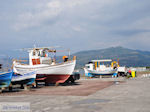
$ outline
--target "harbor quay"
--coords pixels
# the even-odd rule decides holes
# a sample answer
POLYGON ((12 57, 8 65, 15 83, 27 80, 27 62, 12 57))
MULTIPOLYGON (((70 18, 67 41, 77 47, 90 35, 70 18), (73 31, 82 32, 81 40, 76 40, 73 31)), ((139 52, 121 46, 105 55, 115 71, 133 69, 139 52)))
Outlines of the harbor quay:
MULTIPOLYGON (((33 112, 87 112, 150 112, 150 106, 149 108, 150 100, 150 91, 149 87, 150 83, 150 78, 149 77, 145 77, 139 76, 139 77, 127 79, 125 78, 107 78, 99 79, 100 78, 93 79, 86 79, 82 78, 79 80, 73 85, 68 85, 54 86, 50 85, 45 87, 23 91, 5 92, 1 93, 0 96, 0 103, 10 103, 18 105, 18 102, 22 102, 20 104, 24 103, 22 104, 29 106, 26 111, 33 112)), ((19 108, 16 112, 18 111, 19 112, 19 108)))
POLYGON ((150 28, 150 0, 0 0, 0 112, 150 112, 150 28))

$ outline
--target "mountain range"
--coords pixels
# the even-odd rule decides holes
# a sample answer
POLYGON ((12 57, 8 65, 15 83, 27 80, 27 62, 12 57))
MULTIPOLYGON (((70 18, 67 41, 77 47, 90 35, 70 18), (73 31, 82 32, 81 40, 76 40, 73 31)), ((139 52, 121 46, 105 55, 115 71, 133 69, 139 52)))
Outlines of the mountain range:
MULTIPOLYGON (((121 66, 136 67, 150 66, 150 52, 148 51, 135 50, 122 47, 118 46, 120 47, 110 47, 110 48, 94 50, 82 51, 72 54, 71 56, 77 56, 77 62, 76 67, 77 69, 80 68, 84 67, 85 64, 92 60, 99 59, 111 59, 117 61, 118 58, 119 60, 119 62, 121 66)), ((7 65, 11 66, 12 62, 12 60, 13 58, 8 57, 6 58, 2 58, 0 59, 0 63, 4 64, 8 63, 7 65)), ((57 59, 58 61, 62 61, 62 56, 58 56, 57 59)))
POLYGON ((112 47, 104 49, 95 50, 81 51, 73 54, 73 55, 77 56, 77 66, 75 67, 80 68, 82 67, 91 60, 98 59, 111 59, 117 61, 118 58, 119 60, 119 62, 121 66, 136 67, 150 66, 150 52, 148 51, 146 51, 134 50, 122 47, 118 46, 120 47, 112 47))

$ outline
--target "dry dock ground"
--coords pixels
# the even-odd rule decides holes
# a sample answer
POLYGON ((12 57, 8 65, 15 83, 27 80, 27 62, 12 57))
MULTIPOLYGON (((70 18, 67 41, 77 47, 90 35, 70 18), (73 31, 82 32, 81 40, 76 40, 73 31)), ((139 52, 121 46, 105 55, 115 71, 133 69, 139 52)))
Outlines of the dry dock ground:
POLYGON ((150 112, 150 78, 137 77, 139 78, 131 79, 113 79, 109 78, 101 79, 82 79, 78 81, 75 85, 64 85, 56 87, 54 86, 49 86, 28 91, 15 92, 11 93, 7 92, 0 94, 0 102, 30 102, 31 107, 30 108, 32 112, 150 112), (121 81, 122 82, 118 82, 116 81, 121 81))

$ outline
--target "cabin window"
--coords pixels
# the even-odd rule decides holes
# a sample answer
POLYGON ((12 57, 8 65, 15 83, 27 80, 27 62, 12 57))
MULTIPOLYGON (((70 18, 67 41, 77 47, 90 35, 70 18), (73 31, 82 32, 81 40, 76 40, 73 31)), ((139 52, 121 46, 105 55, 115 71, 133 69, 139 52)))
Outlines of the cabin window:
POLYGON ((90 66, 87 66, 87 68, 90 68, 90 66))

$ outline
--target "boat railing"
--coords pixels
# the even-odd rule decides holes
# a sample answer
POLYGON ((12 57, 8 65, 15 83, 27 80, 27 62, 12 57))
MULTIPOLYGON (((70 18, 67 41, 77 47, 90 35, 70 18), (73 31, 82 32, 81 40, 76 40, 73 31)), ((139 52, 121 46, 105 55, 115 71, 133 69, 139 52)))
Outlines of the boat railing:
POLYGON ((69 60, 65 62, 71 61, 75 61, 76 60, 76 56, 72 56, 74 57, 71 59, 72 58, 68 59, 69 60))
POLYGON ((76 60, 76 56, 73 56, 73 58, 70 58, 66 61, 64 61, 64 63, 67 62, 74 61, 76 60))
MULTIPOLYGON (((18 63, 22 65, 27 65, 26 62, 27 64, 28 60, 21 59, 17 60, 19 59, 13 59, 13 63, 14 62, 18 63)), ((54 62, 51 64, 55 65, 56 64, 57 65, 69 62, 74 61, 76 60, 76 56, 73 56, 73 58, 68 60, 68 61, 60 63, 57 63, 57 64, 54 62)), ((13 66, 13 65, 12 64, 12 66, 13 66)))
POLYGON ((76 56, 73 56, 73 58, 68 60, 64 62, 58 63, 53 64, 55 63, 52 64, 54 65, 61 65, 65 63, 69 63, 76 60, 76 56))
POLYGON ((20 59, 13 59, 13 62, 16 62, 22 65, 27 65, 28 60, 20 59))

